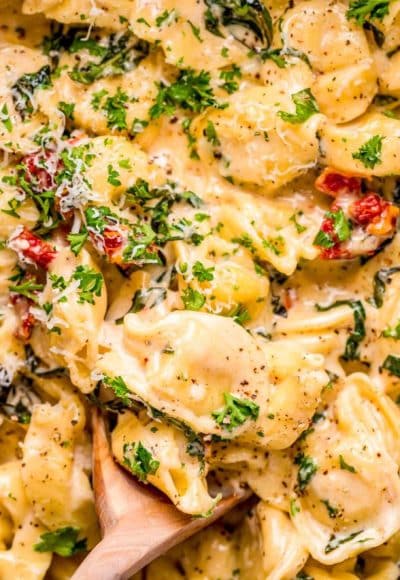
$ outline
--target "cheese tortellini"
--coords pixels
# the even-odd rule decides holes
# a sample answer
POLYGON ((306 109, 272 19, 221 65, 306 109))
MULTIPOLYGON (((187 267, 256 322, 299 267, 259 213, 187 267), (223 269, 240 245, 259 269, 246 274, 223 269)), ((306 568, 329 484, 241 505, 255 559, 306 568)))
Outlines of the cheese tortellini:
POLYGON ((400 0, 317 0, 0 0, 0 411, 0 579, 69 580, 99 539, 91 469, 91 414, 93 405, 105 415, 113 458, 138 484, 156 488, 179 510, 205 524, 231 490, 254 494, 229 514, 152 562, 133 580, 397 580, 400 557, 400 304, 400 208, 400 0))

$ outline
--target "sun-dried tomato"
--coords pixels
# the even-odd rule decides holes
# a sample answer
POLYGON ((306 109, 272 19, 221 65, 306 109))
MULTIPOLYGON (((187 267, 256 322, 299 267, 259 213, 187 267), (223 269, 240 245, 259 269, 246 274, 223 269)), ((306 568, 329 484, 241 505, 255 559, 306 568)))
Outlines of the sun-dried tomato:
POLYGON ((55 154, 49 151, 44 152, 38 152, 27 155, 22 159, 22 163, 26 168, 24 177, 34 188, 36 190, 40 192, 51 190, 54 186, 54 180, 53 176, 55 168, 51 172, 49 164, 53 162, 51 159, 55 154))
POLYGON ((30 300, 24 296, 14 294, 10 297, 16 313, 19 319, 19 324, 15 334, 20 340, 27 341, 31 336, 33 327, 36 323, 36 319, 30 310, 31 305, 34 303, 30 300))
POLYGON ((123 241, 123 237, 119 231, 112 229, 106 227, 102 235, 104 240, 104 244, 105 252, 110 255, 114 253, 118 249, 122 247, 123 241))
POLYGON ((19 233, 10 240, 9 246, 24 258, 29 261, 34 263, 42 268, 47 269, 49 265, 56 255, 55 249, 47 242, 46 242, 34 234, 24 227, 19 233))
POLYGON ((331 168, 326 168, 317 179, 314 186, 321 192, 326 193, 335 197, 340 194, 347 193, 352 193, 361 194, 361 178, 341 173, 331 168))
POLYGON ((384 210, 388 207, 389 203, 383 199, 376 193, 369 193, 356 201, 350 206, 350 213, 352 218, 360 225, 367 225, 373 222, 383 214, 384 210))

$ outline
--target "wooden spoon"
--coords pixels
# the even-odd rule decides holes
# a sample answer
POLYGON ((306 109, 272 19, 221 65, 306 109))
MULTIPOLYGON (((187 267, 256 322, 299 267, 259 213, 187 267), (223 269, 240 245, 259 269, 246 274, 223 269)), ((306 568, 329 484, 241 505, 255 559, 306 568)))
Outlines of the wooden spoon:
POLYGON ((210 524, 251 495, 248 490, 238 490, 221 500, 210 517, 204 518, 195 518, 181 512, 162 494, 150 486, 143 485, 114 462, 110 449, 105 422, 99 410, 95 409, 92 416, 93 432, 93 469, 95 502, 103 538, 84 560, 73 576, 71 580, 126 580, 153 560, 171 548, 210 524))

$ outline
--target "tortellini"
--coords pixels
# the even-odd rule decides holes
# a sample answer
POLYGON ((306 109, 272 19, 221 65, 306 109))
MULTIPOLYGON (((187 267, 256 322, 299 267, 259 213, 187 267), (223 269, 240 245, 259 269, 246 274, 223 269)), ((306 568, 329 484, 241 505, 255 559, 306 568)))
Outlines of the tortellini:
POLYGON ((291 10, 287 11, 282 22, 281 30, 284 47, 299 51, 307 57, 316 76, 312 89, 321 111, 336 123, 348 122, 364 113, 377 92, 376 71, 364 31, 353 22, 346 17, 346 8, 344 4, 336 2, 327 2, 321 0, 297 3, 291 10), (334 46, 334 50, 327 48, 334 46))
POLYGON ((221 175, 237 183, 258 187, 262 193, 270 194, 311 168, 315 166, 318 156, 318 140, 316 135, 320 119, 319 114, 314 114, 302 122, 291 123, 286 115, 294 115, 294 104, 298 98, 308 101, 311 105, 313 98, 304 79, 296 79, 295 74, 270 87, 250 87, 231 96, 227 109, 211 111, 196 122, 200 156, 207 165, 215 164, 221 175), (216 134, 215 138, 206 137, 212 126, 216 134))

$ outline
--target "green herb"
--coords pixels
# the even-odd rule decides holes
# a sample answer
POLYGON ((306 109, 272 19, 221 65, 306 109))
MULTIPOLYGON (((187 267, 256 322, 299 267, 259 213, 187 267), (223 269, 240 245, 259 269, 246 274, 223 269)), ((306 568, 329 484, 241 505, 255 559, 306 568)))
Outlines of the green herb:
POLYGON ((384 137, 379 135, 375 135, 360 147, 360 148, 357 152, 352 154, 352 157, 357 160, 361 161, 363 165, 367 168, 372 169, 378 164, 382 162, 381 158, 382 150, 382 144, 384 137))
POLYGON ((209 142, 215 147, 220 146, 221 144, 218 138, 215 127, 212 121, 208 120, 207 126, 204 130, 204 134, 206 137, 208 142, 209 142))
POLYGON ((298 222, 297 216, 299 216, 303 215, 302 212, 296 212, 298 213, 294 213, 290 218, 290 221, 293 222, 294 225, 296 229, 298 234, 302 233, 307 230, 307 227, 304 226, 298 222))
MULTIPOLYGON (((136 313, 142 310, 146 307, 150 310, 165 300, 167 295, 167 290, 163 287, 151 287, 147 289, 140 289, 136 291, 133 297, 131 306, 129 310, 126 314, 131 313, 136 313)), ((118 319, 117 322, 122 321, 122 319, 118 319)))
POLYGON ((335 507, 332 506, 328 500, 321 500, 321 504, 322 502, 325 506, 327 510, 329 518, 333 518, 332 519, 336 518, 339 512, 339 509, 335 507))
POLYGON ((51 73, 49 65, 45 65, 35 73, 27 73, 20 77, 12 87, 12 95, 16 110, 21 114, 22 118, 33 112, 32 96, 35 91, 39 89, 47 89, 52 86, 50 73, 51 73))
POLYGON ((377 271, 374 276, 373 283, 373 297, 368 301, 377 308, 381 308, 383 304, 383 300, 386 289, 386 284, 391 282, 391 276, 396 273, 400 272, 400 267, 395 266, 390 268, 384 268, 377 271))
POLYGON ((155 20, 157 27, 162 27, 164 23, 170 22, 175 18, 176 18, 175 10, 171 9, 170 11, 166 10, 161 14, 157 16, 155 20))
POLYGON ((193 266, 192 268, 192 272, 195 277, 196 278, 201 282, 208 281, 212 281, 214 278, 214 272, 215 268, 213 267, 206 268, 201 262, 197 261, 196 261, 193 266))
POLYGON ((396 325, 397 326, 393 327, 388 326, 387 328, 383 330, 382 335, 383 337, 387 338, 391 338, 396 340, 400 340, 400 320, 399 320, 396 325))
POLYGON ((71 233, 67 235, 67 238, 70 243, 71 250, 74 254, 76 256, 79 254, 86 241, 88 237, 88 232, 85 227, 78 233, 71 233))
POLYGON ((75 104, 73 103, 67 103, 63 101, 60 101, 57 106, 58 110, 62 112, 65 116, 67 119, 74 120, 74 114, 75 104))
POLYGON ((201 43, 203 42, 203 40, 200 35, 200 28, 196 26, 189 20, 187 20, 187 21, 191 28, 193 34, 197 40, 201 43))
POLYGON ((383 363, 381 368, 386 370, 392 375, 400 378, 400 357, 398 357, 394 355, 388 355, 383 363))
POLYGON ((356 473, 356 469, 352 466, 347 463, 344 458, 343 455, 339 455, 339 461, 340 469, 349 471, 351 473, 356 473))
POLYGON ((289 509, 291 517, 295 517, 297 513, 301 512, 300 511, 300 509, 296 502, 296 501, 293 497, 290 501, 290 507, 289 509))
POLYGON ((118 87, 115 95, 107 97, 106 101, 102 108, 106 115, 107 119, 107 128, 114 129, 120 131, 127 129, 126 111, 129 98, 127 94, 118 87))
POLYGON ((239 88, 239 83, 233 79, 241 79, 242 75, 240 67, 235 64, 234 63, 230 69, 222 70, 220 73, 220 78, 225 81, 225 82, 220 86, 230 94, 236 92, 239 88))
POLYGON ((97 111, 99 110, 104 97, 108 95, 108 91, 104 89, 101 89, 101 90, 94 93, 93 94, 91 101, 91 105, 94 110, 97 111))
POLYGON ((205 303, 205 297, 203 294, 189 286, 189 287, 185 288, 181 297, 184 305, 185 309, 188 310, 196 311, 201 309, 205 303))
POLYGON ((240 304, 238 304, 229 314, 229 316, 233 318, 234 322, 235 322, 241 326, 242 326, 251 320, 251 317, 248 310, 244 305, 240 304))
POLYGON ((334 308, 346 305, 350 307, 353 311, 354 319, 354 328, 347 340, 344 354, 342 355, 344 360, 347 361, 358 359, 358 349, 359 345, 366 335, 365 325, 366 315, 364 307, 361 301, 349 300, 339 300, 327 306, 316 305, 316 309, 321 312, 327 311, 334 308))
POLYGON ((1 211, 6 214, 19 219, 21 217, 20 216, 16 210, 20 207, 22 203, 21 200, 15 199, 17 198, 13 198, 8 201, 8 205, 9 209, 2 209, 1 211))
POLYGON ((293 124, 300 124, 308 120, 313 115, 319 112, 319 109, 316 101, 310 89, 305 89, 291 95, 292 100, 295 105, 296 110, 295 114, 282 111, 278 111, 278 116, 286 122, 293 124))
POLYGON ((143 120, 136 118, 135 118, 132 123, 131 127, 131 131, 130 131, 133 136, 135 136, 138 134, 143 132, 145 128, 150 124, 147 120, 143 120))
POLYGON ((208 31, 217 36, 224 37, 221 27, 226 27, 230 33, 240 42, 249 48, 257 51, 269 47, 272 41, 273 31, 273 24, 269 11, 260 0, 204 0, 207 8, 204 14, 205 27, 208 31))
POLYGON ((278 236, 275 238, 271 238, 267 240, 262 240, 262 245, 267 249, 271 251, 277 256, 281 255, 283 249, 285 245, 285 241, 283 237, 282 236, 278 236))
POLYGON ((152 245, 156 239, 156 234, 150 225, 146 223, 138 223, 132 225, 131 231, 128 237, 128 243, 124 249, 123 254, 123 258, 124 262, 134 262, 136 265, 141 266, 148 264, 161 264, 157 249, 152 250, 152 245))
POLYGON ((295 458, 294 463, 299 466, 297 477, 297 484, 300 491, 304 491, 304 490, 314 476, 317 471, 318 467, 315 461, 312 457, 308 456, 303 453, 299 453, 295 458))
POLYGON ((50 278, 52 288, 61 291, 65 290, 67 287, 67 282, 63 276, 58 276, 55 274, 49 274, 49 280, 50 278))
POLYGON ((362 26, 366 21, 368 19, 374 19, 383 20, 384 17, 389 14, 389 8, 390 0, 351 0, 346 15, 348 19, 355 19, 358 24, 362 26))
POLYGON ((8 108, 6 103, 4 103, 4 104, 0 111, 0 120, 3 124, 9 133, 11 133, 13 127, 11 119, 9 115, 9 113, 8 108))
POLYGON ((342 545, 351 541, 363 532, 360 530, 349 535, 340 539, 334 534, 332 534, 328 543, 325 547, 325 551, 324 549, 325 554, 327 554, 335 550, 341 546, 342 545))
POLYGON ((110 163, 108 166, 108 173, 107 182, 116 187, 121 186, 121 182, 119 178, 120 175, 118 171, 114 169, 112 165, 110 163))
POLYGON ((313 244, 321 247, 328 248, 333 247, 336 243, 348 240, 351 236, 351 223, 346 217, 342 209, 332 212, 326 212, 325 219, 329 219, 331 222, 333 227, 334 233, 325 232, 321 229, 314 239, 313 244))
POLYGON ((36 293, 43 290, 44 287, 43 284, 38 284, 30 280, 21 283, 17 285, 13 285, 9 286, 9 291, 22 295, 26 297, 34 302, 37 302, 37 297, 36 293))
POLYGON ((108 387, 110 387, 114 393, 126 406, 130 406, 132 402, 132 396, 131 392, 128 388, 122 376, 118 376, 113 378, 112 377, 104 376, 102 379, 102 383, 108 387))
POLYGON ((255 420, 259 417, 259 405, 250 400, 237 397, 229 393, 224 393, 225 406, 220 410, 212 412, 212 416, 217 424, 220 425, 230 432, 247 421, 248 419, 255 420))
POLYGON ((148 55, 149 51, 149 44, 142 40, 137 41, 131 32, 127 31, 122 35, 110 35, 107 49, 104 53, 101 46, 97 45, 102 55, 98 54, 100 58, 98 61, 92 61, 80 67, 77 65, 69 74, 72 79, 77 82, 88 85, 101 78, 119 75, 133 70, 144 57, 148 55))
POLYGON ((300 572, 296 574, 296 576, 294 580, 315 580, 315 578, 307 574, 306 572, 300 571, 300 572))
POLYGON ((86 265, 80 265, 75 270, 71 278, 79 282, 78 292, 79 296, 78 302, 82 303, 86 302, 90 304, 95 304, 94 296, 100 297, 101 295, 103 280, 102 274, 98 272, 86 265))
POLYGON ((79 532, 79 528, 68 526, 56 529, 54 532, 46 532, 40 536, 40 541, 32 547, 38 552, 52 552, 63 557, 68 557, 87 550, 87 542, 86 537, 78 541, 79 532))
POLYGON ((176 81, 168 86, 162 83, 159 86, 159 90, 155 102, 149 110, 150 118, 155 120, 164 114, 171 115, 174 113, 177 107, 199 113, 211 106, 219 108, 225 107, 216 101, 210 83, 211 78, 210 73, 203 70, 198 73, 191 69, 181 70, 176 81))
POLYGON ((137 476, 140 481, 146 482, 148 475, 154 475, 157 471, 160 465, 159 461, 154 459, 152 455, 143 445, 140 441, 136 443, 125 443, 123 448, 124 464, 129 468, 131 472, 137 476))

